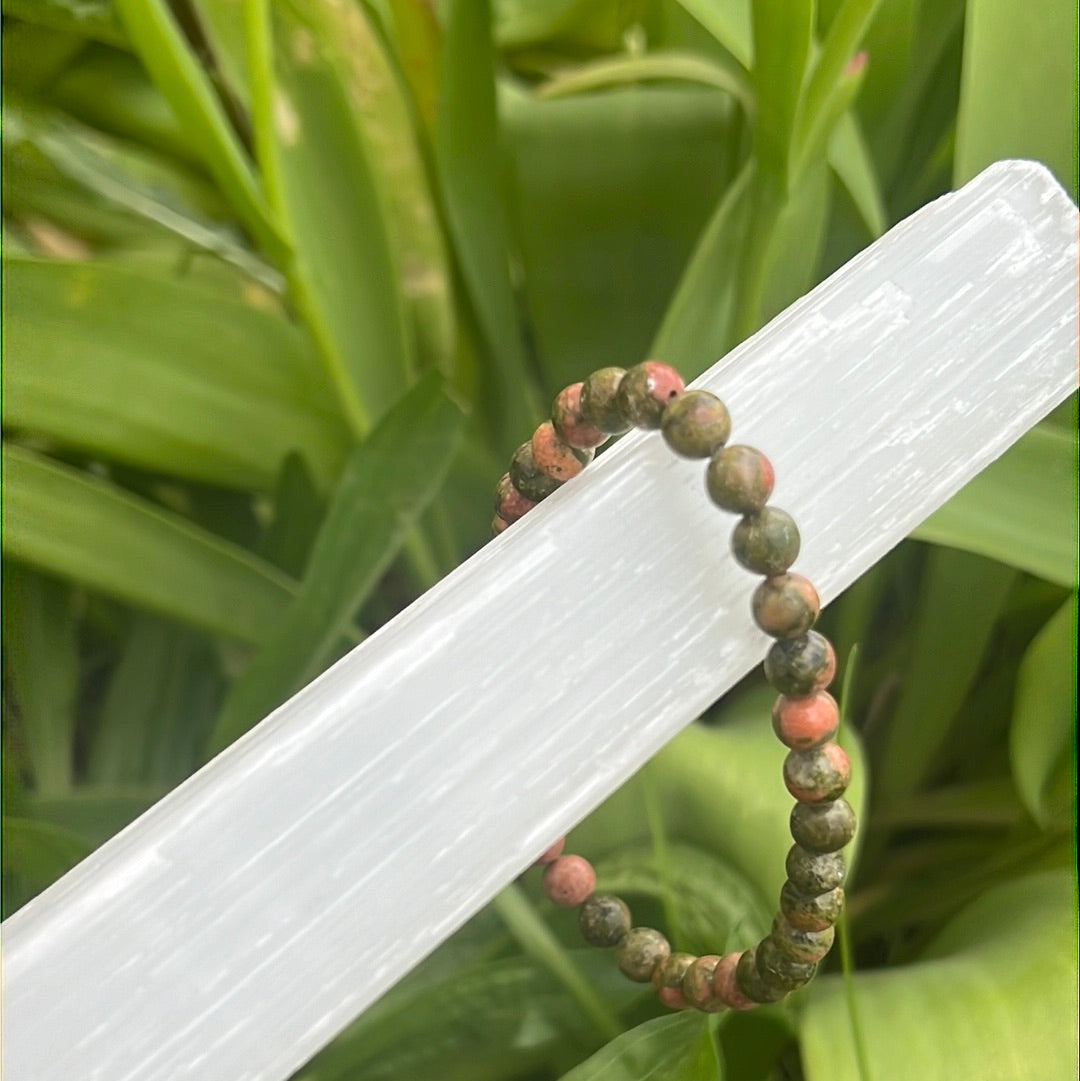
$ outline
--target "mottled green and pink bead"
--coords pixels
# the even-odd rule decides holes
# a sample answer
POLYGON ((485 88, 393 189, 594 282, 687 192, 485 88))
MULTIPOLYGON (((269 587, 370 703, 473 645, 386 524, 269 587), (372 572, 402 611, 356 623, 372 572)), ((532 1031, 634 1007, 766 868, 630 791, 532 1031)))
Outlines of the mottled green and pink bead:
POLYGON ((669 402, 662 415, 661 426, 663 438, 671 449, 681 456, 689 458, 707 458, 725 444, 730 434, 731 424, 729 412, 723 402, 716 396, 705 390, 689 390, 669 402))
POLYGON ((797 558, 800 548, 800 535, 793 518, 786 512, 778 508, 767 506, 742 518, 732 533, 732 549, 739 564, 752 572, 769 576, 779 575, 787 571, 797 558))
POLYGON ((581 409, 581 394, 584 384, 580 382, 565 387, 554 400, 551 413, 551 421, 560 438, 572 447, 585 450, 597 447, 604 443, 609 437, 606 433, 590 424, 584 419, 581 409))
POLYGON ((684 390, 683 380, 676 370, 659 361, 649 360, 629 369, 621 380, 617 394, 617 403, 620 413, 633 427, 655 429, 660 427, 665 410, 684 390))
POLYGON ((637 927, 630 930, 617 945, 616 960, 622 974, 633 982, 646 983, 651 981, 655 968, 667 960, 671 953, 670 944, 664 935, 653 928, 637 927))
POLYGON ((712 458, 706 470, 706 486, 711 498, 721 509, 738 514, 749 514, 763 509, 772 493, 775 481, 775 474, 771 462, 759 451, 752 447, 736 444, 718 451, 712 458))
POLYGON ((792 638, 802 635, 814 625, 820 611, 820 600, 812 584, 803 576, 791 572, 764 579, 754 592, 751 601, 751 609, 754 620, 765 633, 777 638, 792 638))

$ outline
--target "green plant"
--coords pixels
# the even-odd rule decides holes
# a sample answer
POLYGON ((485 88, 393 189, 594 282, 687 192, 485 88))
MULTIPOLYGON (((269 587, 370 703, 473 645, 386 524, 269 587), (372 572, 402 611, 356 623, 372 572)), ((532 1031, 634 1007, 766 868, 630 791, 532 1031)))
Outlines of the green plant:
MULTIPOLYGON (((541 416, 541 402, 584 370, 658 354, 693 376, 907 212, 1001 156, 1030 154, 1048 162, 1076 198, 1073 12, 1059 0, 1017 6, 1002 0, 504 0, 479 2, 215 0, 4 0, 4 663, 4 911, 18 907, 482 542, 499 465, 541 416)), ((858 641, 862 657, 845 698, 849 747, 873 776, 850 911, 851 976, 822 978, 799 1007, 716 1021, 662 1017, 538 906, 532 878, 511 889, 304 1069, 305 1077, 622 1078, 641 1077, 1065 1077, 1070 1060, 1073 669, 1075 616, 1075 402, 1043 423, 839 600, 825 616, 843 658, 858 641)), ((576 844, 599 857, 602 882, 656 913, 689 949, 760 928, 787 842, 730 813, 747 770, 777 771, 753 678, 581 825, 576 844)))

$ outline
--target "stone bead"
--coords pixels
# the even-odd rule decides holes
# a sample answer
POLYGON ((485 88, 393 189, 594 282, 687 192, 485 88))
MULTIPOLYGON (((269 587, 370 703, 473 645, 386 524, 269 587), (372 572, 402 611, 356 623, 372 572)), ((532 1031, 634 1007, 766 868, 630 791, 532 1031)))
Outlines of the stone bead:
POLYGON ((577 382, 563 389, 556 397, 552 405, 551 420, 556 432, 563 441, 572 447, 580 449, 590 449, 602 445, 608 438, 607 434, 585 421, 582 415, 580 402, 583 383, 577 382))
POLYGON ((684 391, 684 382, 676 370, 658 361, 648 360, 628 370, 621 381, 617 394, 617 400, 620 413, 635 427, 649 429, 660 428, 666 406, 684 391))
POLYGON ((733 531, 731 545, 736 558, 741 565, 752 572, 769 576, 783 574, 795 561, 800 551, 800 535, 794 520, 788 513, 778 508, 767 506, 758 511, 742 518, 733 531))
POLYGON ((617 398, 619 386, 626 373, 624 369, 617 367, 607 367, 594 372, 584 381, 579 398, 579 410, 585 423, 608 435, 620 434, 630 428, 630 423, 621 411, 617 398))
POLYGON ((846 790, 851 780, 851 765, 848 756, 837 743, 829 741, 821 746, 809 751, 793 750, 786 756, 783 767, 784 780, 790 794, 799 802, 814 803, 838 799, 846 790))
POLYGON ((774 487, 775 475, 772 464, 761 452, 751 447, 737 444, 721 450, 714 454, 706 470, 706 484, 710 497, 721 509, 739 514, 749 514, 760 510, 768 501, 774 487))
POLYGON ((716 396, 705 390, 690 390, 669 403, 664 411, 661 423, 663 437, 668 445, 675 453, 688 458, 707 458, 726 443, 731 429, 730 415, 724 403, 716 396))
POLYGON ((756 966, 756 949, 750 949, 743 952, 736 967, 736 982, 739 989, 746 997, 760 1004, 776 1002, 785 997, 785 990, 766 986, 762 980, 756 966))
POLYGON ((820 610, 820 603, 817 592, 809 580, 798 574, 787 573, 774 577, 766 578, 756 589, 752 597, 751 607, 754 620, 765 633, 777 638, 793 638, 803 634, 811 628, 816 621, 820 610))
POLYGON ((658 998, 667 1007, 673 1009, 685 1008, 687 1004, 681 988, 685 974, 697 959, 694 955, 681 952, 671 953, 665 961, 654 968, 652 976, 652 982, 658 998))
POLYGON ((828 692, 820 691, 804 697, 798 698, 779 697, 773 706, 772 721, 774 732, 779 740, 793 750, 808 751, 823 744, 835 736, 839 726, 839 709, 835 700, 828 692))
POLYGON ((547 897, 559 907, 572 908, 584 903, 594 891, 596 882, 595 872, 588 860, 576 855, 562 855, 548 865, 543 877, 543 888, 547 897))
POLYGON ((770 938, 778 949, 793 960, 803 962, 819 962, 827 955, 833 944, 835 937, 835 929, 831 926, 821 931, 804 931, 792 926, 782 914, 774 919, 770 938))
POLYGON ((794 841, 803 848, 816 853, 829 853, 838 851, 847 845, 854 836, 856 825, 854 812, 845 799, 821 803, 796 803, 791 813, 790 828, 794 841))
POLYGON ((786 868, 788 879, 803 893, 814 895, 828 892, 843 884, 846 870, 844 857, 841 852, 823 853, 815 853, 807 850, 798 845, 793 845, 786 858, 786 868))
POLYGON ((552 863, 562 855, 565 845, 565 837, 560 838, 550 846, 539 856, 535 862, 536 865, 547 865, 552 863))
POLYGON ((836 668, 836 657, 832 646, 826 637, 815 631, 810 631, 796 638, 778 640, 770 648, 765 658, 764 669, 766 677, 772 686, 781 693, 791 697, 804 696, 825 688, 832 682, 836 668))
POLYGON ((787 956, 769 937, 760 942, 754 952, 757 971, 763 985, 771 991, 785 994, 799 989, 809 983, 817 969, 816 963, 795 960, 787 956))
POLYGON ((741 1012, 755 1009, 758 1003, 746 996, 739 988, 737 980, 737 967, 741 958, 741 953, 733 952, 722 957, 716 967, 713 979, 713 988, 716 998, 730 1008, 741 1012))
POLYGON ((593 895, 583 905, 579 914, 579 927, 585 941, 591 945, 599 947, 607 947, 616 946, 630 930, 631 922, 630 909, 620 897, 609 895, 593 895))
POLYGON ((536 505, 535 501, 526 498, 517 490, 507 473, 502 476, 496 486, 495 493, 494 508, 496 513, 509 524, 521 518, 536 505))
POLYGON ((683 997, 688 1005, 705 1012, 719 1012, 726 1007, 716 996, 713 983, 716 968, 722 958, 716 955, 708 955, 697 958, 685 972, 682 983, 683 997))
POLYGON ((545 475, 563 483, 579 474, 588 462, 592 460, 593 452, 575 449, 561 439, 556 432, 552 423, 548 421, 540 425, 535 431, 530 444, 534 462, 545 475))
POLYGON ((497 535, 509 527, 510 523, 498 515, 495 515, 492 520, 491 526, 492 536, 497 535))
POLYGON ((780 910, 790 925, 800 930, 820 932, 834 925, 839 919, 843 909, 844 899, 844 890, 839 887, 827 892, 816 895, 802 893, 790 880, 783 885, 780 897, 780 910))
POLYGON ((542 501, 560 486, 561 482, 544 473, 536 462, 530 441, 518 447, 512 458, 509 473, 510 479, 519 492, 534 503, 542 501))
POLYGON ((671 949, 667 939, 657 929, 638 927, 630 930, 619 943, 616 954, 617 965, 622 973, 633 982, 646 983, 651 981, 654 969, 670 957, 671 949))

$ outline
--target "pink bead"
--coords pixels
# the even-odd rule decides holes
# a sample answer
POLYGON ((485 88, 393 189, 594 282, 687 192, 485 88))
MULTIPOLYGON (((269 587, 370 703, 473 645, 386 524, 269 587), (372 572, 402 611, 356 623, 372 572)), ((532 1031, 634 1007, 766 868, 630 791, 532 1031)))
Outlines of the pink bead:
POLYGON ((792 772, 785 763, 784 780, 789 793, 800 802, 815 803, 838 798, 847 789, 851 779, 851 763, 845 751, 835 742, 828 741, 815 752, 816 765, 809 779, 813 785, 801 784, 799 771, 792 772))
POLYGON ((511 523, 519 519, 536 506, 535 502, 522 495, 513 484, 508 473, 501 477, 496 487, 496 513, 506 522, 511 523))
POLYGON ((547 865, 552 863, 561 856, 565 845, 565 837, 561 837, 541 854, 535 862, 536 865, 547 865))
POLYGON ((493 535, 497 535, 506 529, 511 523, 507 521, 498 515, 495 515, 492 521, 491 526, 493 535))
POLYGON ((681 989, 677 987, 673 987, 661 986, 656 992, 658 1000, 665 1006, 671 1009, 677 1010, 686 1008, 688 1004, 681 989))
POLYGON ((547 867, 543 877, 543 886, 546 896, 559 907, 572 908, 584 903, 594 892, 596 881, 595 871, 587 860, 577 855, 566 855, 558 858, 547 867))
POLYGON ((565 443, 579 449, 590 449, 599 446, 609 438, 607 434, 584 421, 581 415, 580 400, 583 383, 578 382, 563 389, 555 399, 552 410, 552 422, 556 432, 565 443))
POLYGON ((654 360, 649 360, 644 362, 642 366, 647 370, 649 377, 649 394, 655 400, 664 405, 684 391, 685 384, 681 375, 676 369, 662 362, 654 360))
POLYGON ((541 471, 547 476, 559 481, 564 482, 579 474, 584 467, 584 463, 575 455, 574 450, 557 435, 551 422, 547 421, 540 425, 534 433, 531 443, 534 460, 541 471))
POLYGON ((742 952, 735 952, 725 955, 719 962, 714 973, 713 985, 716 997, 732 1009, 739 1011, 746 1011, 756 1008, 757 1004, 748 998, 739 990, 736 978, 736 969, 742 952))
POLYGON ((818 689, 823 690, 829 686, 835 677, 837 662, 835 651, 831 642, 826 637, 825 642, 827 653, 827 666, 818 679, 817 684, 818 689))
POLYGON ((793 750, 808 750, 834 737, 839 725, 839 713, 837 704, 830 694, 824 691, 819 691, 809 696, 797 698, 779 697, 774 706, 772 714, 773 726, 778 739, 793 750))

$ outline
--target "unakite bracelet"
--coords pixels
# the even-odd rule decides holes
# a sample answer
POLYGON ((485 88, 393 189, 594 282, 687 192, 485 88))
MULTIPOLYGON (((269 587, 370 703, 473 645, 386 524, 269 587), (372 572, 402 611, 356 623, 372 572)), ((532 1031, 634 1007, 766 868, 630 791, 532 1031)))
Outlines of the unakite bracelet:
POLYGON ((752 594, 751 609, 756 624, 775 640, 764 661, 765 676, 780 693, 772 712, 773 731, 789 749, 783 765, 784 782, 796 801, 789 823, 794 842, 786 861, 787 876, 770 934, 746 951, 700 957, 672 951, 667 939, 656 929, 632 926, 631 912, 622 898, 595 894, 596 872, 582 856, 564 854, 561 840, 540 857, 545 894, 560 907, 579 908, 579 926, 588 944, 615 948, 618 967, 631 981, 652 982, 661 1001, 670 1008, 693 1007, 703 1011, 742 1010, 777 1001, 807 984, 833 943, 835 925, 843 908, 845 863, 841 851, 855 835, 855 813, 842 797, 851 779, 849 758, 834 739, 839 725, 838 705, 826 690, 835 675, 835 654, 827 638, 812 630, 819 613, 819 597, 809 580, 790 571, 800 549, 799 531, 789 513, 767 504, 774 485, 773 466, 761 452, 747 445, 727 445, 731 421, 725 403, 706 390, 686 390, 677 371, 652 359, 628 370, 606 367, 558 393, 550 416, 514 454, 509 471, 496 486, 493 532, 500 533, 586 466, 601 443, 631 427, 660 429, 671 450, 686 458, 708 458, 705 487, 719 508, 741 515, 731 540, 737 562, 764 578, 752 594))

